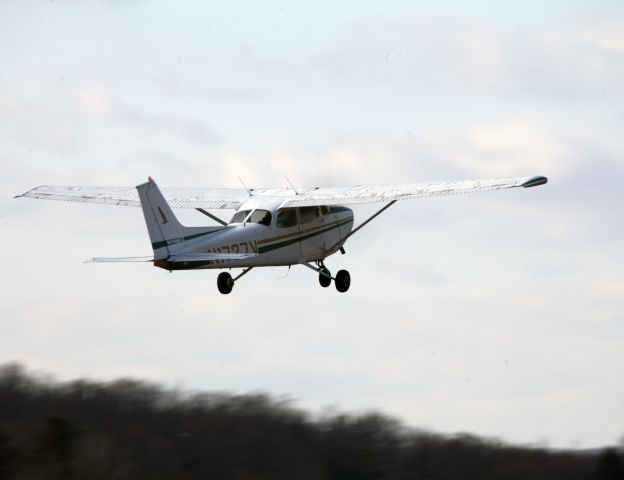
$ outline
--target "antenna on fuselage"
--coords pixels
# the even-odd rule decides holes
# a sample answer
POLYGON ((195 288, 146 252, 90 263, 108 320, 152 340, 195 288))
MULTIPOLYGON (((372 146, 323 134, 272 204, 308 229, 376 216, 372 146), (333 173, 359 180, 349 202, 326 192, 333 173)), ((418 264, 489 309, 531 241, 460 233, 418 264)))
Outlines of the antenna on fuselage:
POLYGON ((285 176, 285 178, 297 196, 299 193, 294 186, 287 176, 285 176))
POLYGON ((241 183, 243 186, 247 191, 250 196, 254 195, 253 194, 252 192, 253 190, 254 189, 249 189, 240 176, 238 178, 241 183))

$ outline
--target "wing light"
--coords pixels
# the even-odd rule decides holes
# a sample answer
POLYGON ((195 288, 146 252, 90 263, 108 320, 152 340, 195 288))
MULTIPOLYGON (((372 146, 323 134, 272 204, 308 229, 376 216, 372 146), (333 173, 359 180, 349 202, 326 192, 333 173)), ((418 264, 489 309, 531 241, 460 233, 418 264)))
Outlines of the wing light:
POLYGON ((535 176, 527 181, 521 185, 521 187, 528 188, 542 185, 546 184, 548 181, 547 177, 541 176, 535 176))

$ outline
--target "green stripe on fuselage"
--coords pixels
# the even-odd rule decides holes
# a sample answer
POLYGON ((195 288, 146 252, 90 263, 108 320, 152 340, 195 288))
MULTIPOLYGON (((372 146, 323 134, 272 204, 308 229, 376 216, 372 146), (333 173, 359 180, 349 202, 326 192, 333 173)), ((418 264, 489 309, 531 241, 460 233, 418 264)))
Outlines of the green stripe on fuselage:
POLYGON ((157 249, 172 245, 204 236, 209 234, 218 232, 226 229, 227 227, 223 228, 219 228, 214 230, 208 231, 174 239, 165 240, 152 243, 153 249, 157 249))
POLYGON ((339 224, 331 226, 325 229, 305 235, 296 237, 296 238, 276 243, 262 247, 259 247, 258 252, 259 254, 265 253, 281 248, 291 245, 298 242, 303 241, 316 236, 330 231, 336 228, 343 226, 353 220, 349 219, 339 224))

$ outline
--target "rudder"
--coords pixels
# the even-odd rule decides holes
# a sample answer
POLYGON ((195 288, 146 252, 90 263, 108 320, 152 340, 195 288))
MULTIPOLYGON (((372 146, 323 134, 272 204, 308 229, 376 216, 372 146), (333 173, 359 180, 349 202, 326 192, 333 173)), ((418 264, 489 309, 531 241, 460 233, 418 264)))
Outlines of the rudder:
POLYGON ((187 228, 178 221, 154 180, 149 177, 148 182, 138 185, 137 188, 148 232, 154 253, 154 260, 166 259, 170 254, 169 245, 183 241, 187 228))

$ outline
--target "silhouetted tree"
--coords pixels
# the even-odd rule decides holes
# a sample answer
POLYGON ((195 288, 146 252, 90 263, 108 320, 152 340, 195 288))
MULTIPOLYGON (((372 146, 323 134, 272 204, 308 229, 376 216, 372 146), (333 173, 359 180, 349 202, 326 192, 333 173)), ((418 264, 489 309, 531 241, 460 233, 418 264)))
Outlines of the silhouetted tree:
POLYGON ((441 480, 469 479, 490 480, 565 480, 621 480, 622 457, 615 449, 597 454, 514 447, 495 440, 464 434, 449 437, 407 428, 393 418, 374 412, 359 415, 333 414, 314 421, 287 401, 273 399, 266 395, 230 395, 219 393, 190 394, 166 389, 146 382, 124 379, 108 383, 81 380, 62 384, 28 374, 18 364, 0 366, 0 480, 53 480, 57 479, 124 480, 140 478, 189 480, 211 478, 239 480, 289 479, 308 480, 407 480, 418 479, 441 480))
POLYGON ((624 460, 621 453, 614 448, 607 448, 600 453, 597 462, 597 473, 596 478, 599 480, 624 480, 624 460))
POLYGON ((9 478, 11 474, 13 465, 16 455, 15 450, 9 438, 6 434, 3 429, 0 429, 0 479, 9 478))

